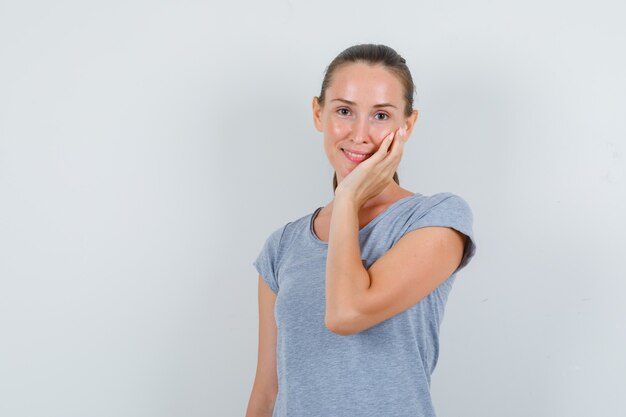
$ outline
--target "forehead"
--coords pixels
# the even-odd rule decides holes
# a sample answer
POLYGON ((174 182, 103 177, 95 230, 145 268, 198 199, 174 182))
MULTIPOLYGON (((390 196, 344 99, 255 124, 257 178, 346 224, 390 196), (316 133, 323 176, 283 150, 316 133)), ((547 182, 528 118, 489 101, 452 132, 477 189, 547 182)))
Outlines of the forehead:
POLYGON ((381 65, 371 65, 363 63, 352 63, 339 67, 334 73, 326 94, 330 100, 337 98, 341 98, 352 101, 366 103, 393 102, 400 103, 403 99, 403 87, 397 75, 381 65))

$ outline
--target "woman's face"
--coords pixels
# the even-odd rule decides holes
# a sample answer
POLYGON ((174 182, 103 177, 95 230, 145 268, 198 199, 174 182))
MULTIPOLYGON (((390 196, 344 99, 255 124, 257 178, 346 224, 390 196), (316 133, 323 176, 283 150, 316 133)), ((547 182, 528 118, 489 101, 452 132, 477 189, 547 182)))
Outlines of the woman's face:
POLYGON ((334 72, 331 83, 326 89, 324 107, 320 106, 316 96, 313 100, 313 115, 316 129, 324 134, 324 147, 326 155, 337 174, 338 183, 346 176, 361 162, 376 152, 385 137, 391 132, 403 126, 410 134, 417 115, 416 110, 409 118, 404 115, 405 103, 403 96, 403 87, 396 75, 380 65, 373 66, 362 63, 352 63, 341 67, 334 72))

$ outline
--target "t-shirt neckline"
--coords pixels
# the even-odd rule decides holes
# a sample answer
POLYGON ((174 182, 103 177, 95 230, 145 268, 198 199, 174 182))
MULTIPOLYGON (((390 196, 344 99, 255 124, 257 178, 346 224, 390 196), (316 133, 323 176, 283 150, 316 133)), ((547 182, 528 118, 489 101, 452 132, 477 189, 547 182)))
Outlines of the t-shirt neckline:
MULTIPOLYGON (((362 228, 359 231, 359 235, 375 225, 384 215, 388 213, 391 209, 396 207, 402 203, 415 197, 420 193, 415 193, 411 195, 404 197, 398 200, 391 204, 387 207, 362 228)), ((310 215, 309 224, 309 236, 315 241, 319 243, 327 246, 329 242, 321 240, 315 233, 313 226, 314 220, 319 212, 323 207, 319 207, 310 215)))

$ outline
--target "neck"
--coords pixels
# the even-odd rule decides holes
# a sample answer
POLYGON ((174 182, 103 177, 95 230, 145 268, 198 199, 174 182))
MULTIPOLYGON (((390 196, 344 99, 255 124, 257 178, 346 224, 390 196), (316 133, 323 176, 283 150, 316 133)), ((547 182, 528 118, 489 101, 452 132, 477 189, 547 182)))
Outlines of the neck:
MULTIPOLYGON (((390 204, 400 199, 408 196, 413 194, 413 193, 399 186, 395 181, 391 181, 391 182, 382 192, 366 201, 360 208, 362 210, 367 210, 381 206, 385 206, 390 204)), ((334 199, 326 207, 332 210, 334 199)))

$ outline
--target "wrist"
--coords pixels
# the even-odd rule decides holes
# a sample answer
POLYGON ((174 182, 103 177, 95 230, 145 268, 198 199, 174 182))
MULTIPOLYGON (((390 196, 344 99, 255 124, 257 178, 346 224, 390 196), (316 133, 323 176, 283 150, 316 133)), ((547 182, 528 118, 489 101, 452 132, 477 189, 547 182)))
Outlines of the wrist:
POLYGON ((351 211, 358 212, 360 206, 355 196, 350 195, 346 194, 338 194, 334 196, 333 208, 333 212, 335 209, 342 210, 346 210, 351 211))

